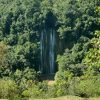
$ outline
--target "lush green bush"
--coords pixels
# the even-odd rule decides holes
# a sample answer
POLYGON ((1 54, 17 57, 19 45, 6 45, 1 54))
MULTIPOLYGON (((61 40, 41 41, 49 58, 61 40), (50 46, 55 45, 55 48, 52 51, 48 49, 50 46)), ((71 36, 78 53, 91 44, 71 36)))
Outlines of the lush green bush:
POLYGON ((46 98, 52 98, 57 97, 57 85, 53 84, 55 85, 49 86, 48 85, 48 90, 46 94, 46 98))
POLYGON ((4 99, 13 98, 17 98, 19 96, 18 87, 14 81, 10 79, 6 78, 8 79, 0 79, 0 98, 4 98, 2 99, 6 98, 4 99))
POLYGON ((91 72, 91 73, 95 75, 100 74, 100 30, 99 30, 95 32, 94 36, 95 37, 91 39, 90 44, 91 42, 91 47, 87 53, 86 52, 85 56, 83 60, 83 63, 88 66, 87 71, 86 69, 87 73, 86 71, 87 74, 91 72))
POLYGON ((55 78, 56 84, 55 83, 56 87, 56 95, 59 96, 65 95, 68 94, 69 91, 68 90, 69 84, 71 80, 73 77, 73 73, 72 73, 69 71, 58 71, 56 74, 55 78))
POLYGON ((23 91, 22 95, 26 97, 35 98, 46 98, 47 91, 48 89, 47 82, 38 82, 37 84, 33 83, 30 85, 28 87, 25 91, 23 91))
POLYGON ((19 80, 20 82, 22 78, 25 78, 27 80, 35 80, 33 81, 37 80, 37 77, 38 75, 34 69, 28 67, 23 70, 19 70, 17 69, 13 75, 10 77, 14 77, 13 78, 18 84, 19 80))
POLYGON ((14 74, 13 72, 11 76, 10 76, 16 83, 19 87, 20 93, 20 94, 25 90, 28 88, 29 84, 35 83, 38 82, 38 77, 37 79, 38 75, 35 70, 28 67, 23 70, 19 70, 17 69, 14 74))
POLYGON ((84 57, 89 48, 89 41, 88 43, 89 39, 85 37, 81 37, 78 41, 78 43, 74 44, 73 48, 71 50, 67 49, 65 51, 63 55, 58 55, 57 59, 59 71, 66 71, 64 70, 69 71, 75 75, 73 76, 82 76, 84 73, 85 68, 86 70, 86 64, 85 66, 82 62, 82 60, 84 57))
POLYGON ((77 95, 83 97, 93 97, 100 96, 100 76, 91 76, 87 78, 84 77, 76 80, 75 82, 74 89, 75 95, 77 95))

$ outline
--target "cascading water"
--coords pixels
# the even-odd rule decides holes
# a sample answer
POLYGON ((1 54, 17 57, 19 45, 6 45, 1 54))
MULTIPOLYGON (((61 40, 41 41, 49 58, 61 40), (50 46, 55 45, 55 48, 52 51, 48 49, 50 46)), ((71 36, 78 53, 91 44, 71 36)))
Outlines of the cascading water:
POLYGON ((40 47, 40 51, 41 55, 40 53, 41 58, 40 56, 41 62, 41 64, 39 70, 42 72, 40 73, 47 74, 51 74, 55 73, 55 55, 56 57, 55 52, 56 39, 55 41, 56 37, 55 31, 56 27, 56 18, 53 13, 52 11, 49 11, 46 16, 45 21, 44 19, 45 23, 42 23, 43 28, 42 26, 41 28, 41 32, 40 47))
POLYGON ((55 33, 53 29, 51 29, 50 38, 50 49, 49 53, 50 59, 50 73, 54 73, 54 54, 55 56, 54 52, 55 40, 55 33))
POLYGON ((43 61, 44 63, 43 58, 44 45, 44 34, 42 30, 41 34, 40 45, 40 56, 41 64, 39 68, 39 69, 42 73, 43 69, 43 61))
POLYGON ((40 56, 41 64, 39 69, 42 73, 47 74, 53 74, 55 71, 55 67, 54 69, 55 65, 55 51, 54 53, 55 49, 54 51, 55 47, 55 31, 52 29, 48 29, 50 30, 45 30, 41 32, 40 47, 40 56))

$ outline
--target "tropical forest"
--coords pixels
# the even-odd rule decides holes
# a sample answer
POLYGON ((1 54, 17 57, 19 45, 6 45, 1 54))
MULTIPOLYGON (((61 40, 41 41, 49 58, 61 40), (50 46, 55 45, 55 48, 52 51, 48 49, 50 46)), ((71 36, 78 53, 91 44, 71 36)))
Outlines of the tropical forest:
POLYGON ((0 100, 58 100, 100 100, 100 0, 0 0, 0 100))

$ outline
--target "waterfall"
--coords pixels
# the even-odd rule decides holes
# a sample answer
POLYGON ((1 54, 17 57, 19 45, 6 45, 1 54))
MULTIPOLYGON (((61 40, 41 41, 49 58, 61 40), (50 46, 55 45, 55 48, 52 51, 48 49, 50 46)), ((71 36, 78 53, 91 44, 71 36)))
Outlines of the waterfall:
POLYGON ((39 69, 42 73, 43 69, 43 51, 44 47, 43 43, 44 39, 43 31, 41 32, 40 45, 40 60, 41 64, 39 68, 39 69))
POLYGON ((55 72, 54 68, 55 70, 54 66, 55 68, 55 55, 54 51, 55 45, 55 31, 52 29, 48 29, 50 30, 42 30, 40 40, 40 63, 41 61, 40 65, 41 64, 39 68, 40 71, 44 74, 51 74, 55 72))
POLYGON ((40 60, 41 64, 39 68, 40 71, 43 72, 44 65, 44 61, 45 59, 44 60, 45 48, 45 32, 43 31, 41 32, 40 45, 40 60))
POLYGON ((51 74, 54 73, 54 52, 55 40, 55 33, 53 29, 52 28, 50 35, 50 49, 49 53, 50 59, 50 72, 51 74))

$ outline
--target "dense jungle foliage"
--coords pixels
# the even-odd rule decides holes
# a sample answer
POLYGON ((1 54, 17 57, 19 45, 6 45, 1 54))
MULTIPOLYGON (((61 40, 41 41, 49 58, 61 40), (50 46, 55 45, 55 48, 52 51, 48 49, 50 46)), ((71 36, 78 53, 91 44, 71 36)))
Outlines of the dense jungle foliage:
POLYGON ((67 95, 74 95, 84 97, 95 97, 100 96, 100 1, 98 0, 0 0, 0 98, 8 98, 11 100, 19 100, 23 98, 27 100, 27 98, 47 98, 60 96, 67 95), (56 54, 56 61, 57 71, 54 76, 55 84, 49 86, 47 81, 41 80, 41 72, 39 72, 40 60, 40 39, 41 31, 45 26, 49 28, 50 27, 54 27, 57 35, 58 41, 56 54))

